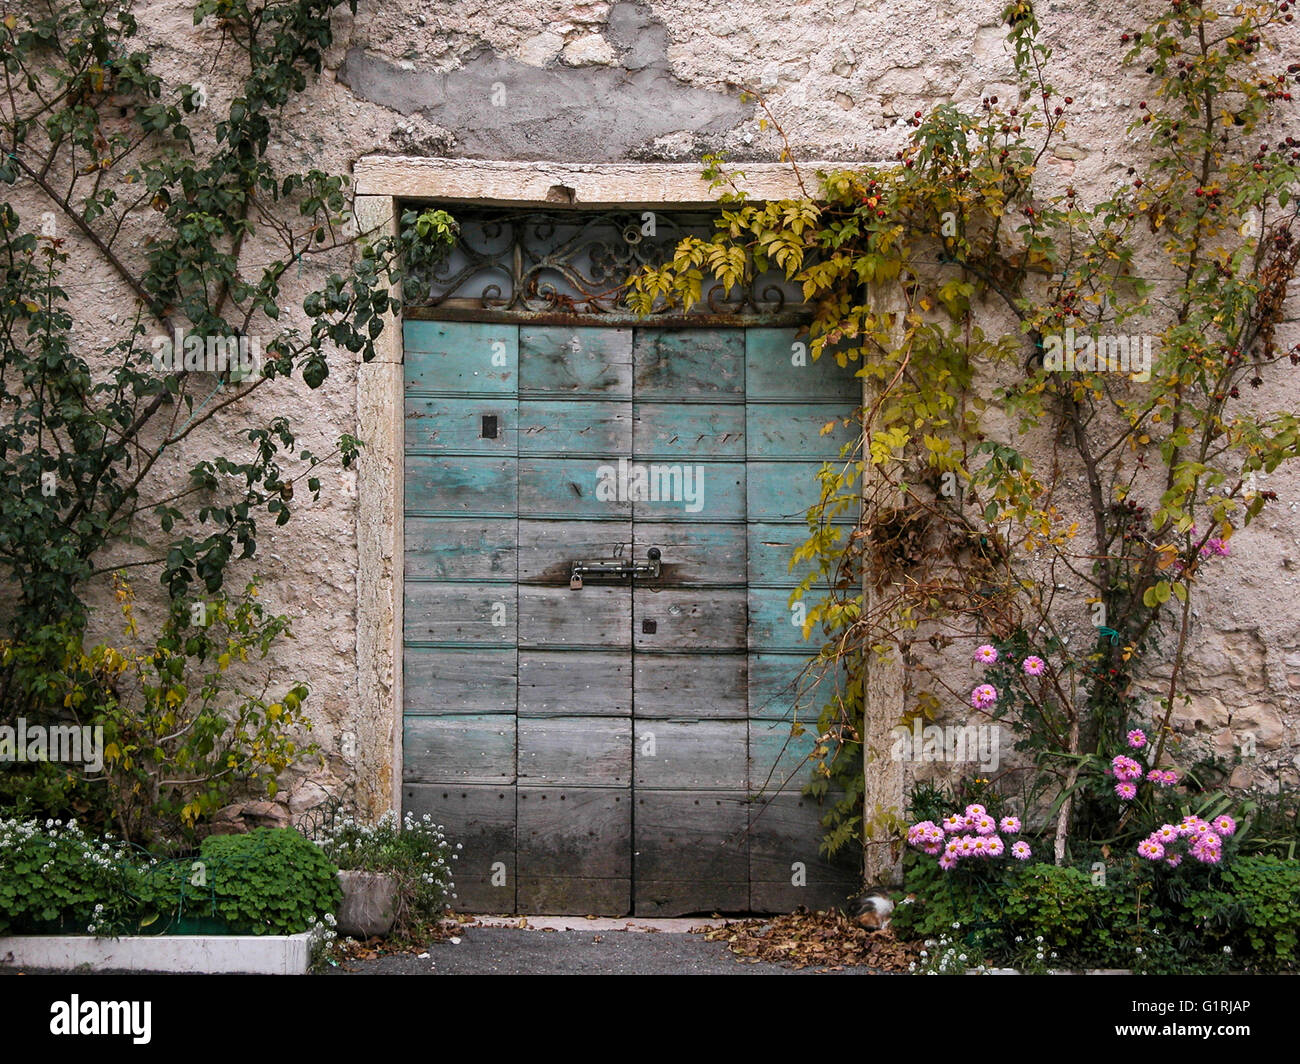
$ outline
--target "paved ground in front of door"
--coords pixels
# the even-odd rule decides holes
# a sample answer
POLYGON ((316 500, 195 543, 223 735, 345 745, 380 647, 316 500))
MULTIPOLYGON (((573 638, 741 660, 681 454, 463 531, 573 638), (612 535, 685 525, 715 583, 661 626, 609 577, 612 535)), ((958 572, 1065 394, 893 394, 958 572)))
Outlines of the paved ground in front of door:
POLYGON ((459 942, 445 941, 431 945, 425 959, 410 953, 386 956, 367 961, 349 961, 345 969, 331 969, 328 974, 396 974, 425 975, 500 974, 628 974, 765 975, 880 974, 864 968, 848 968, 838 971, 810 968, 796 970, 775 964, 744 962, 728 951, 724 943, 706 941, 701 934, 687 934, 689 928, 721 922, 710 920, 584 920, 580 918, 535 918, 529 918, 527 930, 507 925, 507 920, 480 921, 491 926, 467 926, 458 933, 459 942))

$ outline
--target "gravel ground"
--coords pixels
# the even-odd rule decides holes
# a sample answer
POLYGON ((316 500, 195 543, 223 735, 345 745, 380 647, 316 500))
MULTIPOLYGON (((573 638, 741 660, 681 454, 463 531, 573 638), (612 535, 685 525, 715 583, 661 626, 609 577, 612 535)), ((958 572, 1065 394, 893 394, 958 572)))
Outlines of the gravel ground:
MULTIPOLYGON (((706 941, 701 935, 678 932, 654 932, 623 930, 543 930, 496 927, 467 927, 458 936, 459 942, 446 941, 431 945, 425 958, 410 953, 383 956, 370 960, 353 960, 327 974, 401 974, 424 975, 501 974, 669 974, 810 975, 819 970, 810 968, 797 971, 772 963, 746 963, 729 952, 724 943, 706 941)), ((829 974, 871 974, 868 969, 855 968, 829 974)))

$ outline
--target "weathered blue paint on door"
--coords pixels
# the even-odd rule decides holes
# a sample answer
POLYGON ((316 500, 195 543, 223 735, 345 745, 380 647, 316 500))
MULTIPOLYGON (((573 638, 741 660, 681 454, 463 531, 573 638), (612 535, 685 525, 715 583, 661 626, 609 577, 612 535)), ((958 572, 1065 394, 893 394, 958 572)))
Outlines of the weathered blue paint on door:
MULTIPOLYGON (((828 361, 802 366, 791 329, 643 329, 407 321, 406 326, 406 444, 405 799, 408 810, 434 813, 464 845, 456 876, 460 905, 470 911, 670 915, 696 911, 774 911, 836 902, 854 885, 854 871, 819 858, 818 808, 798 794, 815 728, 791 740, 791 708, 809 652, 787 601, 804 570, 788 568, 823 460, 836 460, 844 434, 820 429, 857 406, 858 381, 828 361), (663 555, 659 579, 569 585, 573 561, 617 556, 644 561, 653 547, 663 555), (640 472, 665 492, 643 497, 628 489, 640 472)), ((800 710, 814 717, 826 690, 800 710)))

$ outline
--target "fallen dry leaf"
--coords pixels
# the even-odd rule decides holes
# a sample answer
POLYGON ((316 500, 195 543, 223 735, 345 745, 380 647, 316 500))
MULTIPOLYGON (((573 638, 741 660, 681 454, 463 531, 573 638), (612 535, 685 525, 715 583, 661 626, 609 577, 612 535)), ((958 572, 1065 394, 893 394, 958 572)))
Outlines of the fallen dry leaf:
POLYGON ((890 931, 871 931, 858 926, 852 919, 839 912, 809 912, 803 911, 771 918, 729 922, 718 928, 691 928, 689 933, 702 933, 707 940, 725 942, 729 950, 748 963, 767 961, 800 969, 816 965, 821 970, 841 970, 847 966, 864 967, 879 971, 907 971, 910 964, 918 960, 922 943, 901 941, 890 931))

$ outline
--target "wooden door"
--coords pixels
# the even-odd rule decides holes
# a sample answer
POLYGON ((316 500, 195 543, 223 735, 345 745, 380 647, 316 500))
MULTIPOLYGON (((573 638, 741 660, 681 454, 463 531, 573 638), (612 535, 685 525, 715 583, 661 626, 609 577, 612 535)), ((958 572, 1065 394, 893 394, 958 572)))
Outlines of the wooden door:
POLYGON ((823 459, 838 454, 839 435, 821 436, 821 426, 855 406, 856 380, 828 363, 803 365, 791 329, 677 329, 411 321, 406 324, 407 446, 404 796, 408 810, 434 813, 465 846, 456 872, 459 903, 466 911, 670 915, 699 911, 769 911, 836 902, 853 884, 853 871, 818 858, 818 808, 797 794, 802 774, 776 798, 770 793, 798 767, 814 731, 789 742, 792 694, 808 652, 786 602, 800 574, 787 569, 823 459), (644 561, 654 549, 662 558, 659 578, 589 580, 577 591, 569 582, 574 561, 617 556, 644 561))

